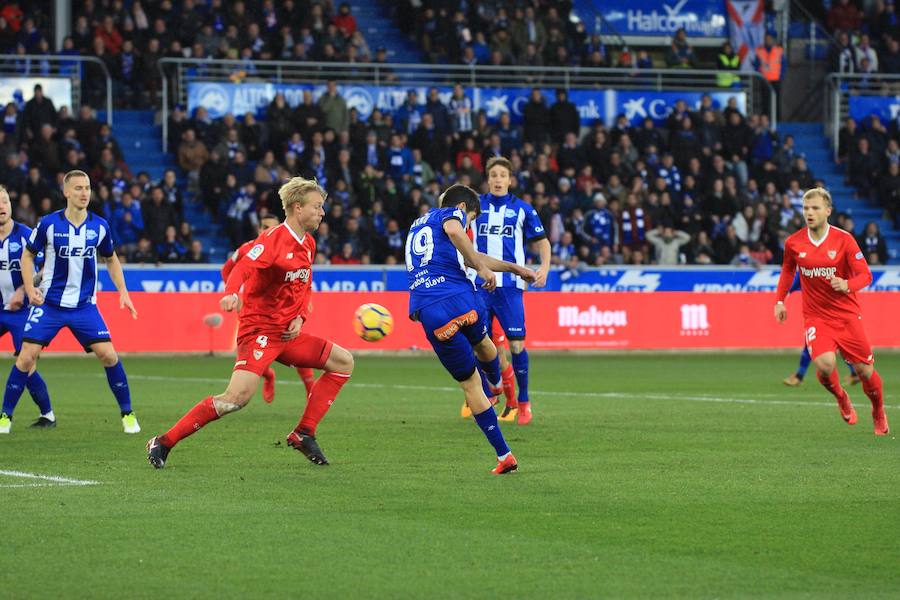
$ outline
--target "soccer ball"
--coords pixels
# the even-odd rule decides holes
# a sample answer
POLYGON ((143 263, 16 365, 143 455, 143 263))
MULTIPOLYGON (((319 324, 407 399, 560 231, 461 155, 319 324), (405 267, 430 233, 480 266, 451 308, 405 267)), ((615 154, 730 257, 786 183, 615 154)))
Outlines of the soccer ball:
POLYGON ((393 318, 388 310, 379 304, 368 303, 362 305, 356 310, 353 324, 354 330, 359 337, 368 342, 375 342, 380 340, 391 333, 393 329, 393 318))

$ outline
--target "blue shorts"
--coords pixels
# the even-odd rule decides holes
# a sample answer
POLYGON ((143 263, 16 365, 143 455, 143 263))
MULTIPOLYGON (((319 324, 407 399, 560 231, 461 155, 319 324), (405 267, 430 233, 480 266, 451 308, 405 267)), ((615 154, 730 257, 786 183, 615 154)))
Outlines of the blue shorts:
POLYGON ((46 346, 51 342, 63 327, 67 327, 88 353, 92 344, 111 341, 110 334, 106 325, 96 305, 90 304, 76 308, 61 308, 45 304, 41 306, 30 306, 24 328, 23 341, 46 346))
POLYGON ((0 338, 8 332, 12 337, 15 353, 17 356, 21 349, 23 332, 28 312, 27 307, 17 311, 0 310, 0 338))
POLYGON ((525 315, 523 297, 523 290, 515 287, 498 287, 492 292, 488 292, 481 288, 478 289, 478 293, 487 311, 487 319, 489 323, 496 317, 509 340, 522 340, 526 338, 525 315))
POLYGON ((466 381, 476 371, 476 360, 472 347, 481 342, 489 334, 483 306, 473 291, 435 302, 420 309, 413 318, 421 322, 426 335, 443 366, 458 381, 466 381))

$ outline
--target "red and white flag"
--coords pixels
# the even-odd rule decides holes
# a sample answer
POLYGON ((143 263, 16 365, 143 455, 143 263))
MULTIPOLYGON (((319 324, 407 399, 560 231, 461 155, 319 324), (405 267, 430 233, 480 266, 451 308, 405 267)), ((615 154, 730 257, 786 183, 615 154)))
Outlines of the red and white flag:
POLYGON ((725 4, 729 17, 729 30, 731 43, 741 60, 741 71, 754 71, 753 63, 756 47, 763 45, 765 30, 765 0, 726 0, 725 4))

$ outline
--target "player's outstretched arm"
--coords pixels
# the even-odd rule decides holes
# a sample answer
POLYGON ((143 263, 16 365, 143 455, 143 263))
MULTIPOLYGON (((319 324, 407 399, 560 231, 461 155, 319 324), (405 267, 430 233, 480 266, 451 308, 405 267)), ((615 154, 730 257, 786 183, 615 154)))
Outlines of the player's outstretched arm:
POLYGON ((44 300, 42 292, 36 287, 34 280, 34 262, 35 256, 27 247, 22 253, 20 264, 21 271, 23 279, 23 285, 25 293, 28 297, 30 304, 37 306, 42 305, 44 300))
POLYGON ((485 266, 492 271, 497 272, 510 272, 524 279, 530 283, 536 281, 538 273, 526 267, 521 266, 515 263, 500 260, 479 252, 478 254, 485 266))
POLYGON ((116 253, 114 252, 106 260, 107 270, 114 285, 119 292, 120 296, 120 308, 127 308, 134 319, 137 319, 138 314, 130 298, 125 281, 124 276, 123 269, 116 253))
POLYGON ((453 244, 462 255, 466 265, 476 270, 478 276, 484 280, 483 288, 490 291, 496 288, 496 277, 493 271, 485 263, 481 258, 485 256, 477 252, 468 236, 463 228, 462 223, 455 219, 448 219, 443 224, 443 229, 453 244))

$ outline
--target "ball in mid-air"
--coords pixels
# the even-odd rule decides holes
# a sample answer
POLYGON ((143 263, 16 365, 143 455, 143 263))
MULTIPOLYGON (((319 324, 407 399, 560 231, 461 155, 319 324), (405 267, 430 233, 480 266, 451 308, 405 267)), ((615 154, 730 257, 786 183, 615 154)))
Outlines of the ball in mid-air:
POLYGON ((372 303, 368 303, 362 305, 356 310, 353 323, 356 334, 365 341, 373 342, 378 341, 390 334, 393 329, 393 318, 388 310, 380 305, 372 303))

